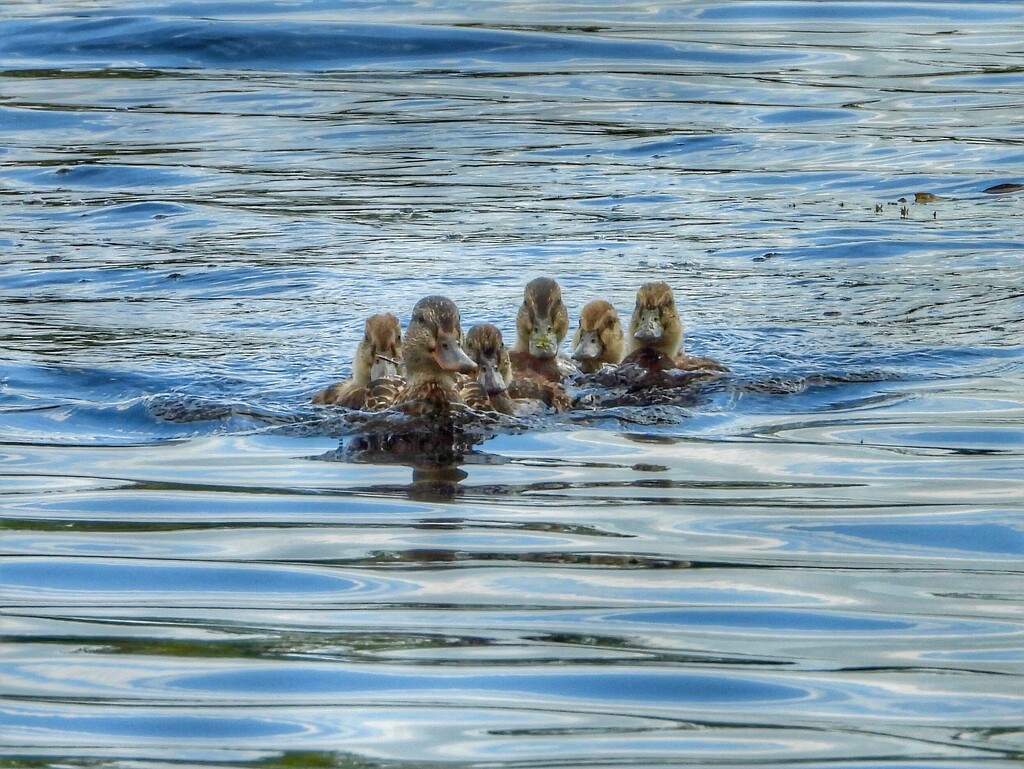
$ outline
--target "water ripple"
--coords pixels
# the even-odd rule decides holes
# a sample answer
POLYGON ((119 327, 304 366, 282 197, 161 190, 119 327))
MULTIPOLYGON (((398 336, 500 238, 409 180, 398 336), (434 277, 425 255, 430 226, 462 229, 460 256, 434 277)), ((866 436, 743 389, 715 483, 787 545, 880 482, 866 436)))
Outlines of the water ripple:
POLYGON ((748 66, 779 67, 822 58, 823 54, 772 51, 722 50, 713 45, 678 45, 648 41, 608 40, 602 38, 452 27, 447 28, 394 25, 277 22, 273 27, 241 21, 186 21, 156 20, 145 17, 107 17, 75 22, 64 19, 10 20, 3 24, 4 45, 0 46, 0 62, 23 67, 60 60, 82 66, 172 68, 199 67, 330 69, 373 66, 406 67, 417 63, 428 67, 534 66, 568 62, 602 62, 718 66, 742 63, 748 66))

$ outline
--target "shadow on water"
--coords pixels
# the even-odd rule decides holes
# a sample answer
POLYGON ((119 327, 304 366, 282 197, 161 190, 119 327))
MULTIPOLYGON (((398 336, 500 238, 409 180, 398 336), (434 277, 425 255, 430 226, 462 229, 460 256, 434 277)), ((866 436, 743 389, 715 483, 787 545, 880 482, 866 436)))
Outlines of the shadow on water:
POLYGON ((460 419, 430 420, 407 417, 401 414, 350 415, 350 424, 354 434, 337 449, 314 458, 321 461, 386 465, 400 465, 412 468, 412 482, 404 490, 410 499, 424 501, 451 501, 461 492, 459 483, 468 477, 463 465, 504 465, 508 460, 500 455, 487 453, 479 449, 494 433, 494 425, 500 422, 499 418, 467 411, 460 419))

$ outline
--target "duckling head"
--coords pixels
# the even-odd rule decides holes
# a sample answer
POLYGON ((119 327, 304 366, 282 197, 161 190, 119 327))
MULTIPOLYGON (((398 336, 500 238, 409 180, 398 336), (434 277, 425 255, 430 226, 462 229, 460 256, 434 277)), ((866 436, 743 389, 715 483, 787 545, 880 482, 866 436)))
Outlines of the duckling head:
POLYGON ((453 373, 476 374, 477 366, 466 354, 462 347, 462 335, 459 310, 449 298, 434 295, 423 298, 414 307, 411 320, 403 339, 403 356, 406 368, 410 377, 442 378, 453 373))
POLYGON ((364 335, 358 347, 353 365, 353 379, 364 386, 372 380, 399 376, 402 372, 401 367, 402 353, 401 330, 398 318, 389 313, 381 313, 369 317, 365 324, 364 335))
POLYGON ((528 352, 532 357, 542 359, 554 358, 568 331, 568 312, 561 298, 560 288, 557 282, 551 278, 539 277, 527 284, 524 293, 524 301, 516 315, 517 341, 514 349, 518 352, 528 352))
POLYGON ((675 356, 681 346, 683 338, 683 328, 676 309, 671 288, 665 282, 647 282, 638 291, 634 311, 629 324, 629 353, 642 349, 655 351, 670 356, 675 356))
POLYGON ((512 370, 510 357, 499 329, 491 324, 479 324, 472 327, 465 338, 465 350, 479 368, 477 379, 488 395, 493 395, 506 391, 512 379, 512 370))
POLYGON ((619 317, 614 307, 605 300, 595 300, 588 303, 581 312, 578 329, 574 337, 572 358, 580 362, 581 369, 586 373, 594 373, 604 364, 619 364, 624 356, 625 341, 619 317))

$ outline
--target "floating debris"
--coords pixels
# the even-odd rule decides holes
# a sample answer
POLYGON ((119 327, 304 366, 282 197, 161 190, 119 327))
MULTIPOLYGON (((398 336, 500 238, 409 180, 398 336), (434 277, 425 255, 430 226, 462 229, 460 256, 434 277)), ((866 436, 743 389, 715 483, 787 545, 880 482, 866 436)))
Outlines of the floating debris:
POLYGON ((1024 190, 1024 184, 1013 183, 997 184, 982 191, 987 194, 1007 194, 1024 190))

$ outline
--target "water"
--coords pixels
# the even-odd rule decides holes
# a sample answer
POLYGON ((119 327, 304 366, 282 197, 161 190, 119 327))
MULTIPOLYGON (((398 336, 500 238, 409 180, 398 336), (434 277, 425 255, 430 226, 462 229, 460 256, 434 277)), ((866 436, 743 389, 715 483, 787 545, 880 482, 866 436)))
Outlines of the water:
POLYGON ((1023 193, 986 194, 993 185, 1024 183, 1024 16, 1017 2, 569 4, 166 2, 8 0, 0 11, 0 426, 3 628, 0 752, 4 766, 666 767, 671 766, 1012 766, 1021 762, 1024 446, 1023 193), (345 375, 366 315, 386 307, 406 321, 417 298, 438 291, 458 301, 466 322, 495 321, 508 335, 525 280, 543 273, 560 279, 573 321, 585 301, 603 295, 627 313, 640 282, 665 278, 675 287, 691 351, 728 362, 731 379, 674 404, 545 418, 491 436, 464 467, 433 475, 396 463, 352 462, 345 420, 310 408, 309 393, 345 375))

